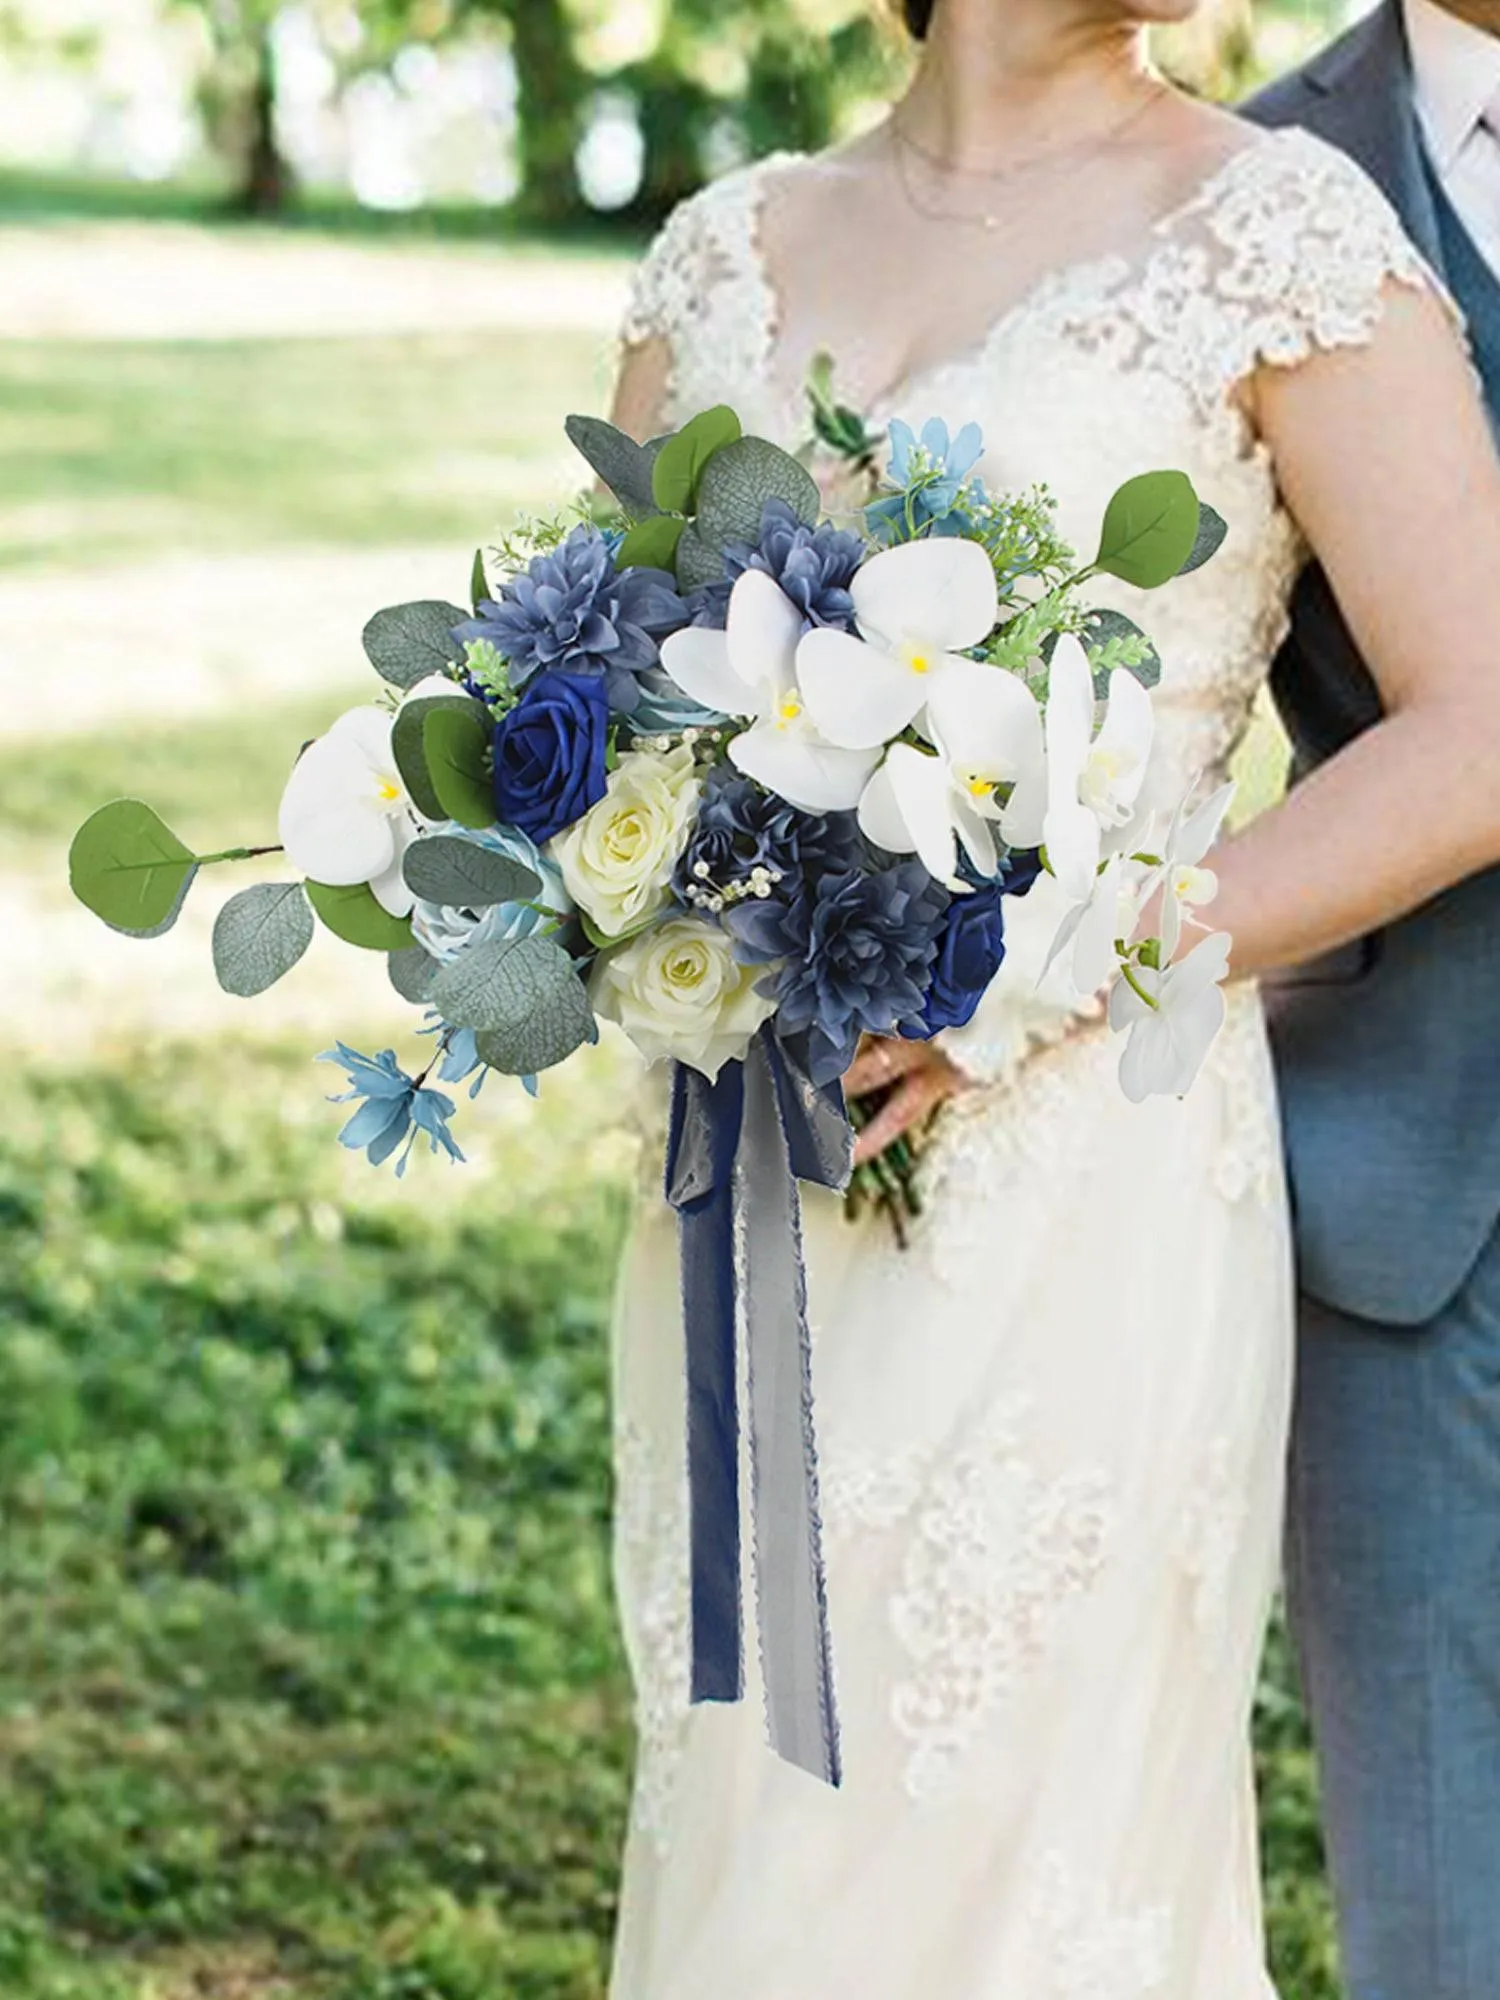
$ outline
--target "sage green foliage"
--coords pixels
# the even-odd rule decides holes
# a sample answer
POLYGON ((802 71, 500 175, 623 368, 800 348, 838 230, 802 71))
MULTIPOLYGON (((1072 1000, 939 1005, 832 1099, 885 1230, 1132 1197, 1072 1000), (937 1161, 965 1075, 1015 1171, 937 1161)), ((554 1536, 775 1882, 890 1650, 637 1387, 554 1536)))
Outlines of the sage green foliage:
POLYGON ((1174 470, 1144 473, 1126 482, 1113 496, 1106 511, 1095 568, 1142 589, 1157 589, 1182 573, 1197 548, 1201 514, 1199 500, 1187 475, 1174 470))
POLYGON ((69 882, 78 898, 112 928, 140 936, 153 936, 172 926, 196 871, 196 858, 150 806, 137 799, 116 799, 91 812, 74 837, 69 854, 69 882))
POLYGON ((463 657, 464 645, 453 637, 454 627, 464 621, 468 614, 461 608, 439 600, 424 600, 385 609, 374 614, 363 628, 362 641, 368 658, 383 678, 398 688, 408 689, 431 674, 443 673, 463 657))
POLYGON ((258 883, 236 893, 222 906, 215 919, 212 940, 214 969, 222 989, 239 997, 253 997, 269 989, 301 960, 314 936, 314 919, 302 883, 258 883))
POLYGON ((424 716, 422 726, 422 753, 433 791, 445 816, 478 831, 493 825, 496 818, 489 764, 491 727, 480 702, 457 703, 439 698, 424 716))
POLYGON ((305 885, 306 896, 319 920, 336 936, 358 947, 374 951, 395 952, 411 947, 412 939, 409 919, 393 917, 379 902, 367 884, 329 885, 308 880, 305 885))

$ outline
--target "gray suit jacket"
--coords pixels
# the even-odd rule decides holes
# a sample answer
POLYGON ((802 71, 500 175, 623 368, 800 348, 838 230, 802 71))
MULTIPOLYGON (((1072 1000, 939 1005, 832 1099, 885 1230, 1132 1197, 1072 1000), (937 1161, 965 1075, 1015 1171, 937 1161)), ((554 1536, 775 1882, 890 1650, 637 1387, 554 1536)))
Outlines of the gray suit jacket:
MULTIPOLYGON (((1384 932, 1300 975, 1273 996, 1272 1011, 1304 1289, 1346 1312, 1393 1325, 1420 1325, 1436 1315, 1462 1285, 1500 1219, 1500 870, 1472 879, 1384 932)), ((1306 68, 1251 102, 1246 115, 1268 125, 1303 125, 1348 152, 1388 194, 1414 240, 1457 296, 1470 321, 1494 419, 1500 422, 1500 288, 1447 203, 1423 153, 1402 16, 1397 0, 1388 0, 1306 68)), ((1296 776, 1306 772, 1379 718, 1381 701, 1322 571, 1314 566, 1299 582, 1291 635, 1274 669, 1273 688, 1296 753, 1296 776)))

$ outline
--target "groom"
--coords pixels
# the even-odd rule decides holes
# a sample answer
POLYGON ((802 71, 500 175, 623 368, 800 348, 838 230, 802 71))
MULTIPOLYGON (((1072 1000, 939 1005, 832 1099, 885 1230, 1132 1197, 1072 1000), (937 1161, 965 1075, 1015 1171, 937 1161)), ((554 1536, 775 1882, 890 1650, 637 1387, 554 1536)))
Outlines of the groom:
MULTIPOLYGON (((1351 2000, 1500 2000, 1500 873, 1473 880, 1278 993, 1273 1011, 1304 1293, 1289 1562, 1292 1609, 1320 1755, 1351 2000)), ((1248 115, 1268 125, 1304 125, 1351 154, 1382 186, 1464 310, 1490 410, 1500 434, 1500 0, 1388 0, 1309 66, 1252 102, 1248 115)), ((1273 685, 1303 772, 1377 719, 1379 700, 1320 571, 1303 578, 1273 685)))

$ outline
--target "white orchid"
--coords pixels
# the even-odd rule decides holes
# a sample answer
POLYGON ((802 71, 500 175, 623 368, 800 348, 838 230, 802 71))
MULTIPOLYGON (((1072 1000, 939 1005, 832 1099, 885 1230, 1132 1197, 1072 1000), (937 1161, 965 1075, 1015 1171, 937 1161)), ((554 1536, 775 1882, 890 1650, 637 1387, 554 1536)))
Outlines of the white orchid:
POLYGON ((859 635, 831 629, 814 629, 801 641, 796 658, 797 679, 810 716, 826 741, 854 750, 880 749, 921 717, 948 680, 972 672, 977 664, 960 656, 989 637, 999 616, 998 591, 990 558, 981 545, 952 537, 909 542, 874 556, 860 568, 850 587, 859 635))
POLYGON ((831 743, 814 725, 798 687, 795 661, 804 623, 800 611, 770 577, 752 569, 741 576, 731 593, 726 631, 690 627, 672 635, 662 644, 661 661, 672 681, 692 699, 727 714, 751 719, 751 727, 731 740, 728 754, 736 767, 800 810, 817 813, 855 808, 878 759, 874 752, 831 743))
POLYGON ((955 873, 955 836, 981 876, 993 876, 999 860, 996 828, 1010 845, 1032 846, 1040 836, 1045 780, 1041 711, 1024 681, 996 667, 956 658, 943 672, 929 700, 924 728, 936 751, 931 755, 907 743, 894 743, 860 801, 860 825, 872 841, 894 853, 916 852, 931 873, 953 890, 964 886, 955 873), (996 785, 1014 785, 1008 805, 997 801, 996 785))
POLYGON ((1092 670, 1082 644, 1070 634, 1059 640, 1052 657, 1046 719, 1047 803, 1042 835, 1049 865, 1068 895, 1080 902, 1093 897, 1107 833, 1117 838, 1132 826, 1146 778, 1153 734, 1153 713, 1149 693, 1129 670, 1118 669, 1111 675, 1105 716, 1096 736, 1092 670))
POLYGON ((1218 892, 1218 877, 1213 871, 1200 865, 1216 840, 1236 790, 1233 780, 1224 784, 1205 801, 1191 810, 1192 792, 1174 815, 1162 853, 1159 878, 1163 889, 1161 943, 1163 960, 1170 961, 1175 955, 1181 935, 1184 910, 1211 904, 1218 892))
POLYGON ((1193 1083, 1224 1020, 1227 1006, 1220 984, 1228 974, 1231 939, 1226 933, 1214 933, 1203 939, 1184 959, 1162 971, 1138 964, 1112 989, 1109 1014, 1111 1028, 1130 1033, 1119 1064, 1121 1085, 1128 1099, 1137 1103, 1152 1095, 1184 1095, 1193 1083))
POLYGON ((286 785, 279 812, 280 839, 291 863, 312 880, 336 887, 367 883, 382 906, 395 917, 407 916, 415 901, 402 873, 403 854, 418 834, 418 822, 392 752, 392 713, 366 705, 346 712, 301 755, 286 785))

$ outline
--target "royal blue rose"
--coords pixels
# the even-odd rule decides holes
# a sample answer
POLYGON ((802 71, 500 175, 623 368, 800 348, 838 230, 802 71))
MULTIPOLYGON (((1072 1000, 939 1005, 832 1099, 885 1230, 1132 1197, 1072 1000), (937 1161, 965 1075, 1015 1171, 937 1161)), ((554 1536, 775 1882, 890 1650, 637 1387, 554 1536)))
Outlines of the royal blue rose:
POLYGON ((1004 900, 1008 895, 1025 895, 1040 872, 1036 856, 1029 854, 1014 856, 997 880, 975 888, 970 894, 954 896, 944 919, 920 1025, 910 1024, 901 1030, 909 1039, 967 1025, 1004 960, 1006 954, 1004 900))
POLYGON ((540 845, 582 817, 606 792, 610 706, 604 680, 552 669, 536 678, 518 704, 496 724, 494 735, 494 795, 499 818, 540 845))

